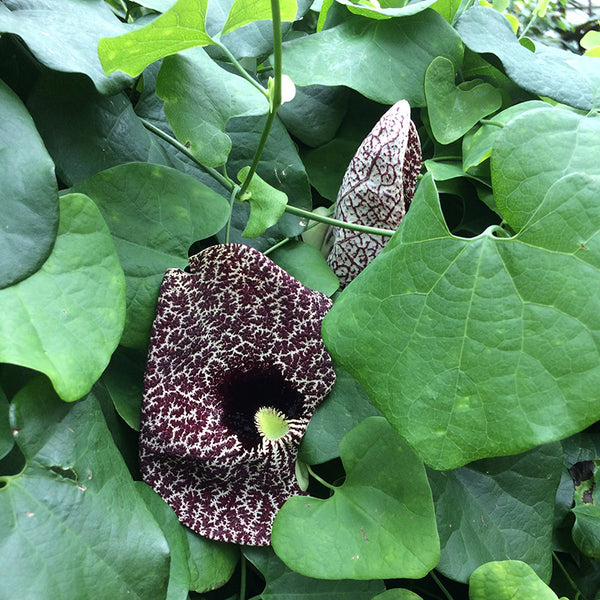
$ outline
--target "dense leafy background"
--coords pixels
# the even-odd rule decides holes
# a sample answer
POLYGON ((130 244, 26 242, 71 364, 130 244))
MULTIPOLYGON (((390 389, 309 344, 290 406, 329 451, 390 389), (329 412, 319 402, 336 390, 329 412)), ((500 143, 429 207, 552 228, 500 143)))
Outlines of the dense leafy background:
POLYGON ((439 0, 369 2, 281 0, 283 73, 297 85, 295 98, 280 107, 248 188, 251 201, 230 203, 231 192, 245 183, 270 112, 268 77, 274 75, 271 3, 264 0, 5 0, 0 5, 0 481, 0 598, 81 598, 224 599, 241 597, 353 600, 600 598, 600 513, 598 508, 600 385, 600 61, 593 35, 578 45, 565 34, 565 49, 543 44, 543 26, 553 21, 538 4, 502 6, 439 0), (313 469, 308 497, 291 498, 277 516, 270 548, 237 547, 204 539, 181 526, 171 509, 140 480, 136 456, 145 354, 160 281, 167 267, 185 268, 189 254, 224 240, 230 215, 230 239, 257 247, 306 285, 333 297, 334 306, 323 323, 323 337, 336 363, 337 385, 311 421, 299 457, 313 469), (425 158, 416 196, 399 229, 380 256, 343 292, 319 249, 324 230, 293 214, 294 206, 322 214, 332 205, 350 158, 388 105, 404 98, 411 103, 425 158))

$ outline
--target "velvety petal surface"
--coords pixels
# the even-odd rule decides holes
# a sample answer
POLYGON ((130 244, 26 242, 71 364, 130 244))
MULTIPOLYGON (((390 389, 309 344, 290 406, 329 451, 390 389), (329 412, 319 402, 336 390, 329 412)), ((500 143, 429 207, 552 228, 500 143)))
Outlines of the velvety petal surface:
POLYGON ((332 388, 336 374, 321 338, 321 322, 332 303, 325 295, 304 286, 257 250, 240 244, 215 245, 190 258, 189 273, 176 269, 168 270, 162 283, 146 369, 141 428, 140 456, 143 478, 172 506, 181 521, 196 532, 213 539, 250 545, 269 545, 272 522, 278 509, 290 496, 301 493, 294 472, 298 446, 313 412, 332 388), (259 432, 254 420, 259 408, 268 407, 284 415, 289 431, 274 441, 259 432))
MULTIPOLYGON (((392 106, 381 118, 359 147, 346 172, 337 197, 334 218, 347 222, 378 228, 396 229, 408 209, 413 196, 421 164, 420 143, 416 128, 410 117, 410 104, 405 100, 401 100, 392 106)), ((346 285, 364 269, 386 245, 388 238, 380 236, 334 227, 331 231, 333 238, 333 246, 328 258, 330 266, 339 279, 342 286, 346 285)))

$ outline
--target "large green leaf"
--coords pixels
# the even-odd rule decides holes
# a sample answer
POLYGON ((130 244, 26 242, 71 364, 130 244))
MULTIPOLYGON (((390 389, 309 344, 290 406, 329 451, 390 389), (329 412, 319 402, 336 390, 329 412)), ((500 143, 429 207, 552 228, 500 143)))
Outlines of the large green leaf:
POLYGON ((246 80, 219 67, 206 53, 203 49, 198 48, 164 59, 157 80, 157 95, 165 101, 165 113, 178 139, 183 143, 189 144, 191 152, 206 166, 219 166, 226 162, 232 146, 230 137, 224 132, 230 118, 266 114, 269 109, 268 101, 262 93, 246 80))
POLYGON ((0 6, 0 32, 6 32, 15 34, 22 38, 36 58, 43 64, 57 71, 83 73, 91 79, 99 91, 107 95, 114 94, 132 81, 121 73, 109 76, 104 73, 97 54, 97 45, 100 37, 120 35, 127 28, 118 19, 104 0, 5 0, 0 6))
POLYGON ((299 496, 290 498, 279 511, 274 522, 271 541, 276 554, 295 572, 311 577, 332 579, 421 578, 435 566, 439 557, 439 545, 431 494, 423 464, 383 417, 370 417, 347 434, 340 443, 340 454, 346 473, 346 481, 327 499, 299 496))
POLYGON ((456 87, 455 82, 455 69, 451 61, 443 57, 436 57, 427 69, 425 77, 425 92, 430 125, 435 138, 442 144, 449 144, 457 140, 470 130, 480 119, 500 109, 502 102, 502 96, 499 90, 487 83, 466 82, 456 87))
POLYGON ((187 264, 188 250, 192 243, 215 234, 224 226, 229 214, 229 203, 221 196, 193 178, 171 168, 143 163, 130 163, 108 169, 75 186, 73 190, 87 194, 96 202, 105 219, 112 234, 127 281, 127 315, 121 343, 126 346, 142 348, 147 345, 160 285, 165 270, 170 267, 184 268, 187 264))
MULTIPOLYGON (((271 20, 272 16, 270 0, 235 0, 232 5, 226 22, 220 35, 224 35, 238 28, 260 20, 271 20)), ((294 21, 297 10, 296 0, 282 0, 279 4, 281 21, 294 21)))
POLYGON ((206 14, 209 0, 178 0, 170 9, 144 27, 114 38, 105 38, 100 40, 98 46, 98 54, 106 72, 110 73, 119 70, 136 77, 152 62, 190 48, 212 44, 212 40, 206 31, 206 14))
POLYGON ((283 55, 283 70, 297 85, 304 86, 313 84, 334 85, 345 85, 378 102, 392 104, 402 98, 407 99, 412 106, 424 106, 426 102, 423 88, 426 69, 434 58, 441 56, 449 58, 457 69, 462 61, 462 45, 454 29, 437 13, 430 9, 415 15, 400 19, 376 20, 354 17, 332 28, 284 44, 283 55))
POLYGON ((20 281, 35 272, 47 258, 55 241, 58 224, 58 195, 53 163, 42 141, 28 112, 14 92, 0 80, 0 104, 2 115, 0 122, 0 200, 2 204, 0 215, 0 289, 20 281))
POLYGON ((167 594, 165 600, 187 600, 190 587, 190 572, 188 564, 189 554, 189 547, 185 529, 178 520, 176 515, 170 506, 160 498, 152 488, 140 481, 135 481, 135 489, 150 511, 160 527, 168 543, 170 556, 169 573, 167 594))
POLYGON ((600 118, 583 116, 568 110, 557 108, 546 108, 527 112, 510 121, 496 136, 491 158, 492 183, 496 201, 500 213, 513 229, 518 230, 525 224, 534 210, 538 207, 551 186, 563 176, 576 171, 600 176, 600 162, 596 159, 600 148, 600 118))
POLYGON ((521 87, 526 90, 541 96, 547 96, 565 104, 584 109, 593 108, 594 95, 589 83, 571 63, 577 59, 576 55, 570 52, 560 58, 555 54, 533 52, 522 45, 517 38, 508 20, 496 10, 486 7, 476 6, 465 12, 458 21, 456 28, 466 46, 474 52, 494 54, 500 59, 507 75, 521 87))
POLYGON ((0 361, 28 367, 45 373, 51 380, 57 392, 64 400, 73 401, 85 395, 106 367, 122 333, 125 313, 125 281, 113 241, 100 213, 91 200, 82 194, 71 194, 61 198, 58 236, 51 254, 39 271, 15 285, 0 291, 0 312, 4 315, 0 322, 0 361))
POLYGON ((469 600, 558 600, 558 598, 544 582, 540 580, 531 567, 523 562, 515 560, 490 562, 478 568, 471 577, 469 591, 469 600))
POLYGON ((303 576, 289 569, 274 553, 270 547, 264 548, 246 546, 243 550, 244 557, 258 569, 265 579, 265 588, 260 595, 261 600, 312 600, 319 598, 330 600, 370 600, 384 588, 383 582, 376 580, 361 582, 346 580, 331 580, 315 579, 303 576))
POLYGON ((394 17, 405 17, 419 13, 434 4, 437 0, 416 0, 412 2, 408 2, 405 0, 384 0, 383 2, 374 4, 357 2, 353 2, 350 0, 336 0, 341 4, 347 6, 349 11, 355 14, 374 19, 390 19, 394 17))
POLYGON ((398 231, 380 255, 342 293, 324 320, 323 336, 333 357, 362 383, 374 403, 427 463, 439 469, 458 467, 478 458, 515 454, 579 431, 600 418, 600 406, 592 401, 600 384, 600 300, 598 289, 600 261, 600 179, 577 174, 561 179, 551 188, 528 225, 511 238, 503 236, 496 226, 471 239, 453 237, 446 227, 433 181, 428 174, 421 182, 411 206, 398 231))
POLYGON ((515 456, 482 460, 449 472, 430 472, 429 476, 435 501, 442 554, 437 569, 453 580, 466 582, 476 568, 489 561, 517 557, 530 565, 544 581, 549 581, 552 570, 552 537, 555 497, 562 471, 562 448, 558 442, 515 456))
POLYGON ((16 440, 28 463, 22 474, 4 478, 5 486, 0 489, 0 598, 58 598, 65 600, 124 598, 165 598, 169 566, 169 549, 162 532, 138 495, 125 465, 111 438, 97 400, 92 393, 82 401, 69 405, 57 398, 46 380, 40 377, 32 381, 12 400, 11 426, 18 431, 16 440))

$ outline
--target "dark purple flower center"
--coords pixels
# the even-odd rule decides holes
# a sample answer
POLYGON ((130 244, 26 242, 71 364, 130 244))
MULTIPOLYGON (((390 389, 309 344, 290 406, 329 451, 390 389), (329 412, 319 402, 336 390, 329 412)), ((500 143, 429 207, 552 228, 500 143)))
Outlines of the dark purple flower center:
POLYGON ((282 413, 287 420, 295 418, 302 409, 302 396, 275 368, 261 367, 253 370, 243 371, 230 371, 223 374, 217 392, 217 396, 222 404, 222 418, 223 425, 233 432, 238 438, 244 447, 248 449, 258 446, 262 443, 262 437, 255 424, 255 414, 261 408, 272 408, 282 413))

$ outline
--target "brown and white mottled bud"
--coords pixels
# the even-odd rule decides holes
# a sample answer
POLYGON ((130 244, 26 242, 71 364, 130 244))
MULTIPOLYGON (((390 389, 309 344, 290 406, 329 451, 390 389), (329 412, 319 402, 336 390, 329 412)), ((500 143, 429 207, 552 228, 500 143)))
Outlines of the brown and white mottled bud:
MULTIPOLYGON (((359 147, 346 172, 337 197, 334 218, 347 222, 385 229, 397 229, 412 200, 421 166, 421 148, 416 128, 410 117, 410 106, 406 100, 401 100, 391 107, 381 118, 359 147)), ((382 250, 389 238, 336 227, 332 227, 330 233, 333 238, 333 246, 328 258, 328 262, 343 287, 356 277, 382 250)))
POLYGON ((140 462, 143 479, 157 491, 176 512, 181 522, 200 534, 216 540, 251 545, 268 545, 274 514, 291 495, 303 493, 296 480, 295 469, 298 446, 312 414, 332 388, 335 378, 332 363, 320 337, 321 322, 332 303, 326 296, 303 285, 257 250, 240 244, 215 245, 190 258, 190 274, 174 268, 167 271, 162 283, 151 338, 145 377, 140 444, 140 462))

